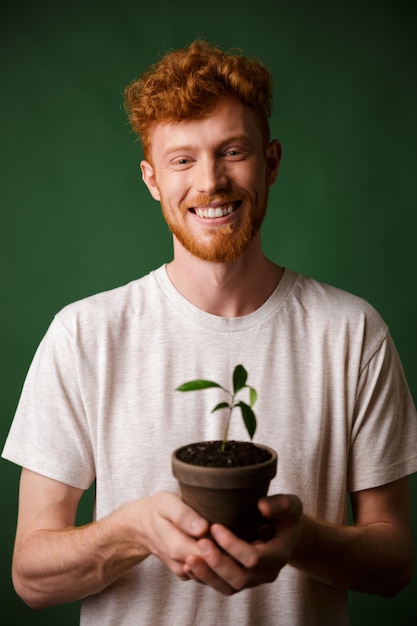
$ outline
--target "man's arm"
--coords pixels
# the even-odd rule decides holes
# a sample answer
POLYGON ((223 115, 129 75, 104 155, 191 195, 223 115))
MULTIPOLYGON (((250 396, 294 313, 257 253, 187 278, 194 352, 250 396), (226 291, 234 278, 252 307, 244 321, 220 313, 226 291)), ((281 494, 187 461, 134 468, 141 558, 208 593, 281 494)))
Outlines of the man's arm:
POLYGON ((289 562, 314 578, 333 587, 386 596, 391 596, 397 593, 411 581, 413 566, 413 544, 410 526, 408 477, 376 488, 357 492, 350 494, 355 525, 348 527, 319 523, 307 517, 303 519, 300 542, 289 562))
POLYGON ((245 588, 273 581, 285 565, 289 564, 301 570, 314 579, 333 587, 389 596, 398 592, 412 579, 413 549, 409 517, 409 502, 408 479, 404 478, 388 485, 351 494, 355 522, 354 526, 335 525, 312 519, 302 513, 301 503, 296 496, 279 495, 263 499, 260 503, 261 512, 275 522, 275 534, 269 541, 248 544, 240 540, 222 526, 214 525, 211 530, 212 536, 223 550, 219 550, 214 543, 203 538, 198 543, 205 560, 193 555, 188 558, 184 570, 190 576, 212 586, 223 594, 228 595, 245 588))
POLYGON ((127 504, 105 518, 81 527, 74 527, 78 505, 83 491, 30 471, 23 468, 20 483, 18 520, 13 560, 13 581, 17 593, 31 608, 40 608, 77 600, 100 591, 151 554, 157 555, 178 577, 186 579, 183 570, 186 555, 199 554, 196 539, 207 531, 208 524, 174 494, 163 492, 127 504))

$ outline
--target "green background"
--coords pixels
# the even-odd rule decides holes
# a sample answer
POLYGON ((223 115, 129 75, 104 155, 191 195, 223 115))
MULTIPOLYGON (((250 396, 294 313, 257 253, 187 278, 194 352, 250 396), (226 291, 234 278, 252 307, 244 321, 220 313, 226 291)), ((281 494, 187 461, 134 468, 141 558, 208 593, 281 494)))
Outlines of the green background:
MULTIPOLYGON (((160 1, 156 3, 135 1, 4 1, 2 8, 0 40, 1 86, 1 327, 1 444, 6 436, 29 362, 54 313, 70 301, 128 282, 171 258, 171 239, 157 206, 139 179, 140 147, 128 127, 122 104, 122 90, 165 50, 182 46, 201 35, 225 47, 240 47, 247 55, 260 57, 273 73, 275 101, 271 132, 283 143, 283 161, 262 234, 266 253, 278 263, 363 296, 377 308, 388 323, 401 356, 413 395, 417 397, 415 357, 417 350, 416 297, 416 150, 417 146, 416 9, 412 0, 338 2, 213 0, 209 3, 160 1)), ((2 509, 0 544, 0 590, 3 614, 23 624, 78 624, 78 603, 34 613, 14 593, 10 579, 10 565, 15 526, 19 469, 1 460, 2 509)), ((349 595, 353 626, 410 626, 417 623, 417 581, 392 600, 356 594, 349 595)), ((412 477, 412 525, 417 539, 417 481, 412 477)), ((89 519, 91 493, 85 499, 80 521, 89 519)))

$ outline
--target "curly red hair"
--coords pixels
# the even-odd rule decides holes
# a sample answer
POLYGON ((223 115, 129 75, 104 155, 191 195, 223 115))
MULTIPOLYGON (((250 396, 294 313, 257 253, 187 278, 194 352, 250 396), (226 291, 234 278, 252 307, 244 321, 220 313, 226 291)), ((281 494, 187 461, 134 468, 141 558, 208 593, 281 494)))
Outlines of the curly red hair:
POLYGON ((270 75, 261 62, 235 54, 223 52, 220 48, 210 44, 203 40, 196 40, 188 47, 169 52, 140 76, 125 88, 125 106, 132 129, 138 134, 142 142, 145 158, 150 157, 149 130, 153 124, 190 119, 200 119, 207 116, 214 108, 220 99, 227 97, 234 97, 254 111, 260 128, 266 142, 270 141, 268 119, 271 113, 272 99, 272 83, 270 75))

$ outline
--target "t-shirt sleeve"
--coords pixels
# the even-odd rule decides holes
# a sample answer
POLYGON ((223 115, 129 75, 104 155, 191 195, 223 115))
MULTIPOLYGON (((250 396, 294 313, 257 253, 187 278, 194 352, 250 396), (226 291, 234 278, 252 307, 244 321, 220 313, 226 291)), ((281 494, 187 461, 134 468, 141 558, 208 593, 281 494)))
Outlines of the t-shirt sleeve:
POLYGON ((348 491, 356 491, 376 487, 396 480, 417 471, 417 420, 415 408, 398 354, 389 333, 371 357, 364 365, 360 375, 355 407, 355 412, 351 435, 348 475, 348 491))
POLYGON ((87 489, 95 479, 94 454, 89 424, 84 409, 79 377, 79 370, 72 336, 60 321, 55 318, 38 348, 33 359, 26 378, 15 416, 2 453, 3 457, 21 466, 48 477, 82 489, 87 489))

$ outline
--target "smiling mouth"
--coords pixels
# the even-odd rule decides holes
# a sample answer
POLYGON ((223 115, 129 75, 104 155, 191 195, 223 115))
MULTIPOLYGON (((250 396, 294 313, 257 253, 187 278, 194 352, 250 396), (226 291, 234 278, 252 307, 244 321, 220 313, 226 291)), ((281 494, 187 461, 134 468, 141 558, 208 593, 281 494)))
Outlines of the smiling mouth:
POLYGON ((211 219, 216 218, 224 217, 233 213, 241 205, 241 201, 237 201, 226 205, 215 207, 194 207, 190 210, 195 213, 198 217, 211 219))

